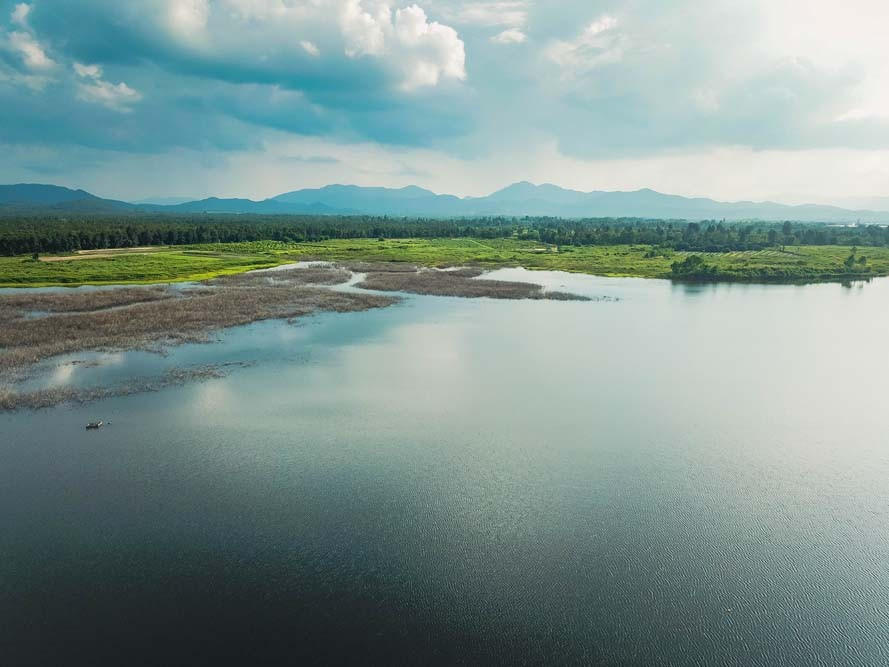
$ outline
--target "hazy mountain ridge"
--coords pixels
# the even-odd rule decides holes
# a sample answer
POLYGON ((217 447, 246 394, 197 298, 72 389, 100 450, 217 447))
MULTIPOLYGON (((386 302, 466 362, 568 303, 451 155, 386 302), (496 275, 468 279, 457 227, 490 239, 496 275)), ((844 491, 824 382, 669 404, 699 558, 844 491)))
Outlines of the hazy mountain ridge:
POLYGON ((652 190, 579 192, 550 184, 536 185, 521 181, 483 197, 460 198, 453 195, 440 194, 415 186, 401 188, 365 187, 350 185, 331 185, 320 188, 295 190, 261 201, 239 198, 210 198, 176 204, 137 204, 101 198, 83 190, 74 190, 54 185, 24 184, 0 186, 0 208, 8 212, 38 210, 82 212, 139 212, 265 214, 367 215, 449 217, 474 216, 547 216, 567 218, 622 217, 699 220, 712 219, 742 220, 805 221, 836 223, 888 223, 888 211, 851 210, 829 205, 808 204, 793 206, 771 202, 721 202, 706 198, 694 198, 665 194, 652 190))

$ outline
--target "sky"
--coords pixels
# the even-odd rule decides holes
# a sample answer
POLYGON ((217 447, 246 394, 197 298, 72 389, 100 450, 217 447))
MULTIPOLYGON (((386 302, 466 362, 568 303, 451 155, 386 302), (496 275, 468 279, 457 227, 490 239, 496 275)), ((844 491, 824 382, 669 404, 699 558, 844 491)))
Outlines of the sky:
POLYGON ((889 194, 889 4, 882 0, 419 0, 101 0, 0 2, 0 182, 57 183, 120 199, 221 196, 263 198, 294 189, 337 183, 399 187, 411 184, 458 195, 483 195, 516 181, 546 182, 581 190, 627 190, 650 187, 664 192, 729 200, 764 200, 847 204, 889 194))

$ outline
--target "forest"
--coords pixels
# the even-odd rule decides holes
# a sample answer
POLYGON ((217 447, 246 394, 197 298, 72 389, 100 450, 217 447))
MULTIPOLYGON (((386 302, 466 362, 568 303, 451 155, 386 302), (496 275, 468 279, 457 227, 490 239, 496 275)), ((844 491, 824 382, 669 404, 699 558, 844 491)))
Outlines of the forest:
POLYGON ((360 216, 292 216, 200 215, 174 216, 165 214, 137 216, 13 216, 0 218, 0 255, 48 254, 97 249, 266 241, 297 242, 338 239, 473 238, 486 239, 513 238, 561 246, 605 246, 642 244, 652 246, 654 254, 662 251, 723 252, 748 251, 793 245, 882 247, 889 246, 889 228, 875 225, 837 226, 819 223, 699 222, 603 218, 579 220, 491 217, 467 219, 399 218, 360 216))

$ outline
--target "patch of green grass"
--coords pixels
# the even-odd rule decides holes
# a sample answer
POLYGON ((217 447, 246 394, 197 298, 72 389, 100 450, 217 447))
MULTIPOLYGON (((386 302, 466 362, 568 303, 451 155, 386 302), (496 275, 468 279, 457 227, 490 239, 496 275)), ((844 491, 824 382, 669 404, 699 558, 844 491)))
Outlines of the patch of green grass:
MULTIPOLYGON (((889 275, 889 248, 873 247, 859 247, 855 256, 867 258, 864 264, 856 263, 850 272, 843 264, 853 250, 847 246, 795 246, 782 249, 768 249, 754 252, 698 253, 708 265, 714 266, 716 270, 715 279, 721 281, 744 282, 802 282, 834 280, 839 281, 889 275)), ((676 258, 680 260, 689 254, 677 253, 676 258)))
POLYGON ((724 253, 652 252, 653 247, 646 245, 588 246, 565 246, 554 248, 536 242, 511 239, 417 239, 395 240, 355 239, 293 244, 267 242, 212 246, 213 250, 245 253, 260 251, 291 259, 321 259, 335 261, 400 261, 426 266, 478 265, 486 268, 521 266, 529 269, 565 271, 615 277, 672 278, 671 264, 694 254, 702 256, 707 264, 715 266, 720 280, 761 282, 839 280, 869 276, 889 275, 889 248, 865 247, 858 248, 858 256, 864 255, 868 260, 862 268, 856 265, 855 274, 848 274, 843 263, 852 250, 847 246, 804 246, 724 253))
POLYGON ((268 255, 194 254, 177 251, 162 251, 145 254, 127 254, 48 262, 19 257, 0 257, 0 287, 28 286, 33 287, 63 285, 141 284, 203 280, 217 276, 272 266, 281 263, 275 256, 268 255))
POLYGON ((341 239, 319 242, 289 243, 269 241, 227 244, 212 244, 165 249, 143 254, 126 254, 56 262, 36 262, 27 257, 0 258, 0 286, 29 286, 173 282, 199 280, 302 260, 401 262, 433 267, 473 265, 489 268, 522 266, 529 269, 566 271, 606 276, 654 278, 672 278, 671 264, 694 254, 700 255, 708 265, 715 267, 717 280, 755 282, 839 280, 889 275, 889 248, 860 247, 857 254, 867 257, 866 265, 856 266, 854 275, 847 272, 843 263, 852 250, 846 246, 807 246, 725 253, 653 253, 650 245, 551 247, 536 242, 511 239, 463 239, 341 239))

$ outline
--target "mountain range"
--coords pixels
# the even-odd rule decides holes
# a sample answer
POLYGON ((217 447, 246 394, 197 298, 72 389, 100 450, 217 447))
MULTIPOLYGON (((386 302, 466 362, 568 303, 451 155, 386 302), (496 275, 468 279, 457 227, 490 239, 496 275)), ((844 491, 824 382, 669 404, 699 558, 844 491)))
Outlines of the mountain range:
MULTIPOLYGON (((706 198, 691 198, 660 193, 653 190, 584 192, 566 189, 550 184, 536 185, 521 181, 483 197, 460 197, 437 193, 415 186, 396 189, 347 185, 332 185, 315 189, 300 189, 260 201, 234 198, 211 198, 167 204, 138 202, 134 203, 102 198, 85 191, 50 185, 32 184, 0 185, 0 215, 32 212, 121 213, 158 212, 181 213, 368 215, 401 217, 548 216, 565 218, 634 217, 654 219, 804 221, 832 223, 889 223, 889 210, 852 210, 829 205, 811 204, 791 206, 772 202, 722 202, 706 198)), ((174 201, 162 198, 154 201, 174 201)))

